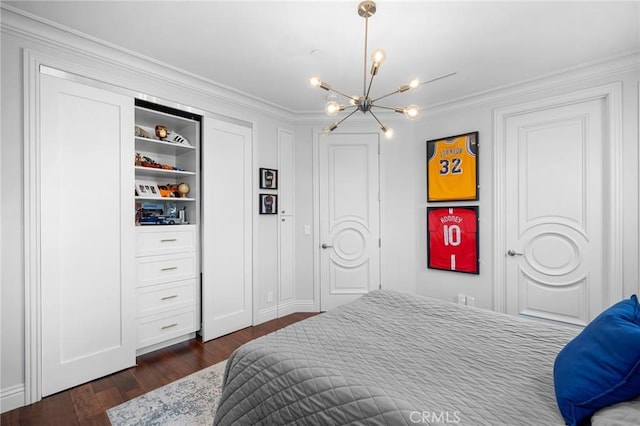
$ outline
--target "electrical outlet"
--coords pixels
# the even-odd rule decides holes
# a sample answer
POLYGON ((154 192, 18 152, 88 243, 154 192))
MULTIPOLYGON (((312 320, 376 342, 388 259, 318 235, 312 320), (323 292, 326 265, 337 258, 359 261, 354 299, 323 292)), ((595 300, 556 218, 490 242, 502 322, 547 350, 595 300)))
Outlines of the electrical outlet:
POLYGON ((460 304, 465 305, 467 297, 463 294, 458 294, 457 299, 457 303, 460 304))
POLYGON ((472 296, 466 296, 466 305, 469 306, 475 306, 475 298, 472 296))
POLYGON ((269 291, 268 293, 267 291, 267 302, 273 302, 273 292, 269 291))

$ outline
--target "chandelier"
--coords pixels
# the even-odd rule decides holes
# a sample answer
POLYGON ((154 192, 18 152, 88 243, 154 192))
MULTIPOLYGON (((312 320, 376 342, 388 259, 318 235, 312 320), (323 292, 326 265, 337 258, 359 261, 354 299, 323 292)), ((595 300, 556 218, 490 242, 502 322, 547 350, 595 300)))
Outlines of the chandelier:
POLYGON ((328 135, 346 120, 358 111, 371 114, 378 124, 386 137, 390 138, 393 134, 393 130, 381 122, 373 111, 374 108, 392 110, 403 115, 411 120, 417 117, 419 113, 419 106, 411 105, 403 107, 391 107, 378 105, 377 102, 392 95, 416 88, 420 85, 419 79, 415 78, 391 92, 375 98, 369 97, 373 81, 385 59, 385 53, 383 49, 376 49, 371 56, 370 78, 367 85, 367 67, 368 19, 376 13, 376 5, 374 1, 362 1, 358 7, 358 15, 365 19, 364 56, 364 65, 363 92, 362 96, 353 96, 347 95, 335 89, 328 83, 321 81, 316 75, 310 79, 310 85, 318 87, 334 94, 328 96, 328 101, 325 107, 326 115, 335 116, 341 111, 353 109, 347 116, 323 129, 323 135, 328 135), (336 101, 338 95, 348 98, 348 104, 341 104, 336 101))

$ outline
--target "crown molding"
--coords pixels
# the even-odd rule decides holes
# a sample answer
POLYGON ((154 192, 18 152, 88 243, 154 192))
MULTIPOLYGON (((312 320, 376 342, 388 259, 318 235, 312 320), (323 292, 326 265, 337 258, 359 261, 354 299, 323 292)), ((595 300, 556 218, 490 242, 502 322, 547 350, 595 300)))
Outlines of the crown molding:
MULTIPOLYGON (((67 53, 80 59, 88 59, 146 80, 152 79, 157 83, 171 86, 199 96, 209 96, 217 101, 278 119, 293 120, 295 116, 294 112, 276 104, 168 64, 158 60, 124 48, 23 11, 0 2, 0 29, 2 33, 31 41, 50 48, 63 50, 67 53)), ((116 80, 104 82, 131 90, 135 88, 135 84, 118 76, 116 80)))
POLYGON ((492 103, 496 103, 538 94, 565 88, 569 84, 581 84, 629 72, 640 70, 640 51, 632 51, 615 56, 569 68, 522 81, 433 105, 424 108, 420 117, 422 120, 426 116, 459 110, 470 109, 492 103))
MULTIPOLYGON (((323 111, 295 111, 171 65, 25 12, 0 2, 1 20, 0 26, 3 33, 10 34, 58 49, 63 49, 73 55, 94 60, 146 79, 153 78, 158 84, 169 84, 184 91, 201 96, 209 96, 220 102, 245 109, 274 118, 291 121, 298 125, 322 123, 327 122, 327 118, 323 111)), ((490 103, 494 103, 564 88, 568 84, 577 84, 640 69, 640 51, 635 51, 582 65, 440 103, 423 107, 421 115, 414 122, 418 123, 433 115, 461 110, 476 108, 490 103)), ((109 82, 122 87, 122 78, 117 82, 109 82)), ((387 119, 394 114, 381 114, 387 119)), ((133 88, 136 84, 129 83, 133 88)))

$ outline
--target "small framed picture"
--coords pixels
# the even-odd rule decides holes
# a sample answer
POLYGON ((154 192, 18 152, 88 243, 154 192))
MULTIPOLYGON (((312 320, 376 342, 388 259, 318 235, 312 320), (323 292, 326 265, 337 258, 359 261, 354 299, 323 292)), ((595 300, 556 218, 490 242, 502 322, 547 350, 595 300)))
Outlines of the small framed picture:
POLYGON ((278 189, 278 171, 274 169, 260 168, 260 189, 278 189))
POLYGON ((162 194, 156 183, 145 181, 136 181, 135 188, 135 194, 137 197, 148 198, 162 198, 162 194))
POLYGON ((259 194, 259 214, 277 214, 277 195, 271 194, 259 194))

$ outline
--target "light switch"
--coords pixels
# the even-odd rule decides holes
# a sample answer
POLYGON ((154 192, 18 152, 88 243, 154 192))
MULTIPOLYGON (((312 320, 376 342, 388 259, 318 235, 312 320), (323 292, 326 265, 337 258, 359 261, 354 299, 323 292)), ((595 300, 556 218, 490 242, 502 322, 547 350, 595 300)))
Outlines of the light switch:
POLYGON ((304 225, 304 234, 307 235, 311 235, 311 229, 310 225, 304 225))

